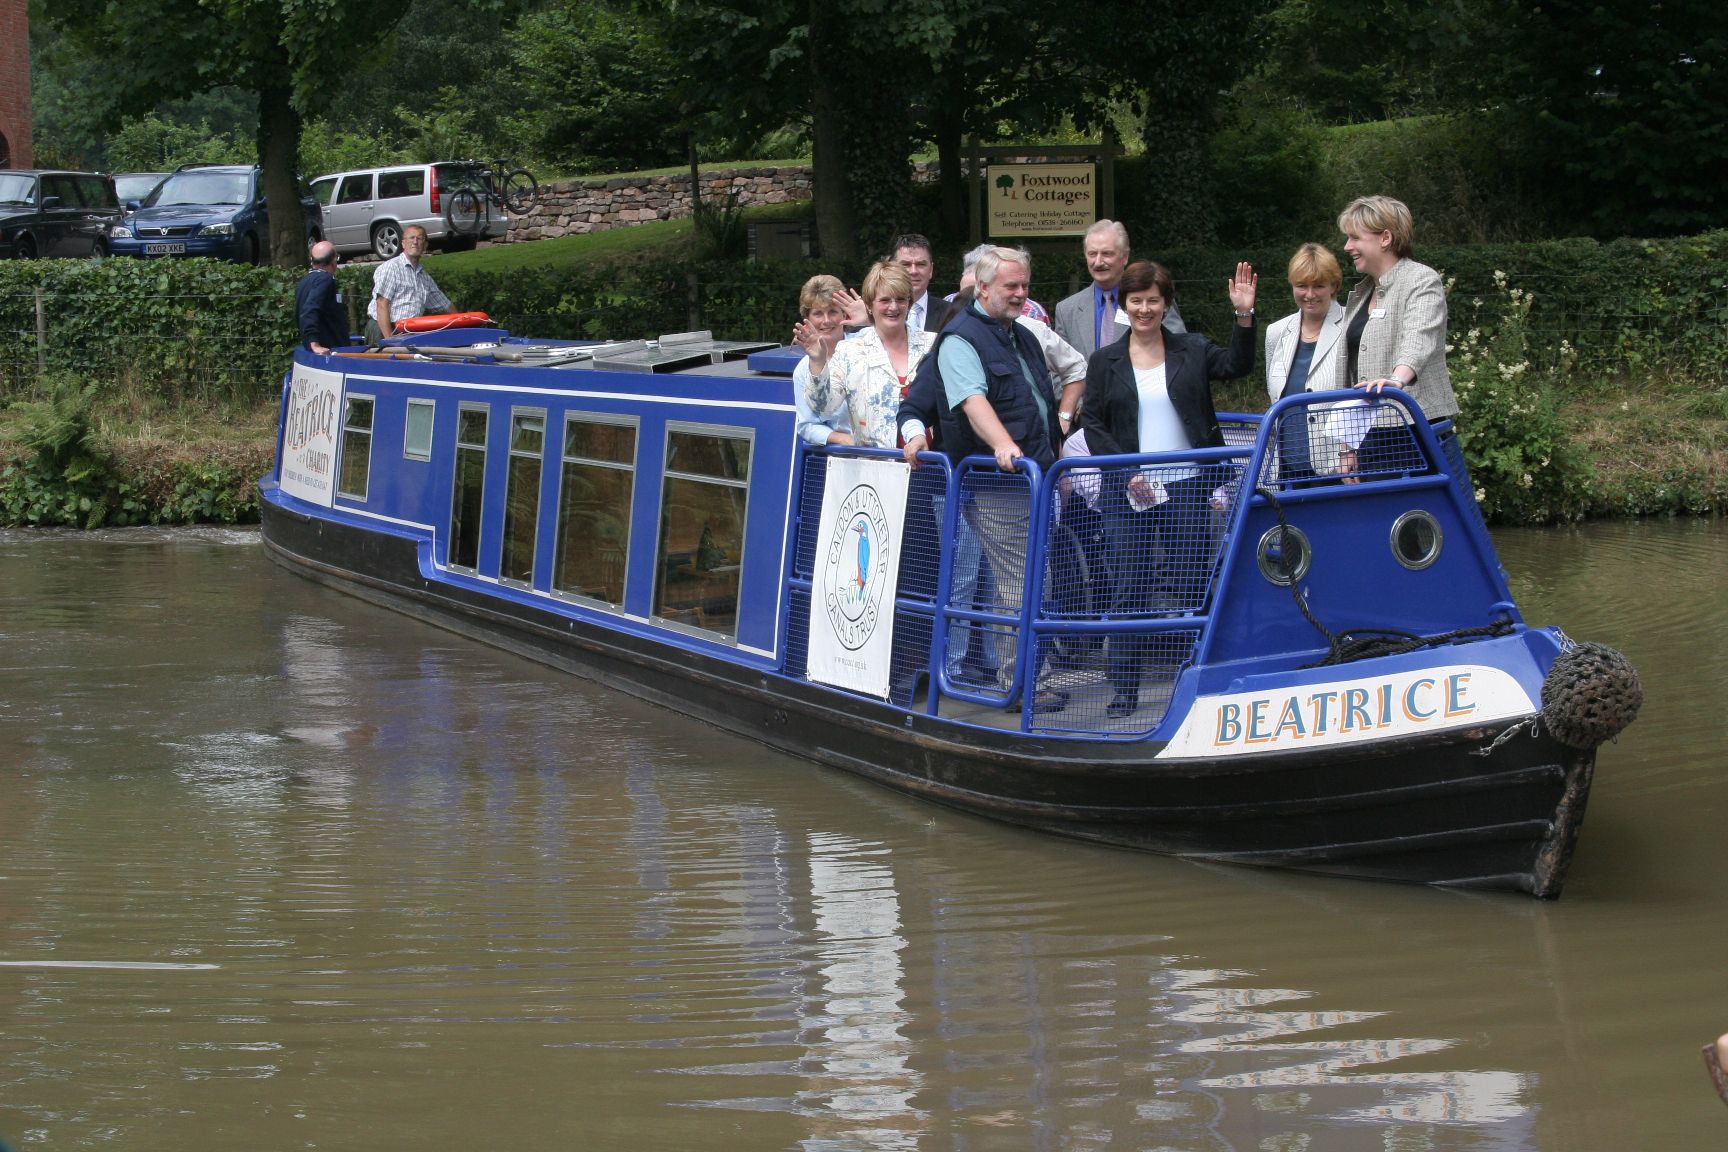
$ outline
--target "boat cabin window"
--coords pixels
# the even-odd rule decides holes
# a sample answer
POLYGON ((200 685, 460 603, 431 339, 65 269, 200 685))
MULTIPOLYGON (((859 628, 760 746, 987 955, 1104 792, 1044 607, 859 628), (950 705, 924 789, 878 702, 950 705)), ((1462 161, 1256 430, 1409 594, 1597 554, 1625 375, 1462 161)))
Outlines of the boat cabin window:
POLYGON ((668 429, 654 608, 656 616, 729 635, 735 635, 752 442, 749 431, 672 425, 668 429))
POLYGON ((553 585, 556 592, 596 599, 615 606, 623 606, 638 429, 632 420, 572 414, 566 420, 562 458, 558 534, 553 585))
POLYGON ((426 461, 430 460, 436 405, 434 401, 411 399, 407 401, 405 419, 404 444, 404 456, 409 459, 426 461))
POLYGON ((459 409, 454 471, 450 537, 447 565, 472 571, 477 569, 483 501, 488 415, 487 405, 462 404, 459 409))
POLYGON ((338 494, 364 501, 367 495, 374 408, 374 397, 349 394, 345 400, 338 494))
POLYGON ((501 579, 531 583, 539 509, 546 417, 544 408, 512 411, 505 502, 503 552, 500 573, 501 579))

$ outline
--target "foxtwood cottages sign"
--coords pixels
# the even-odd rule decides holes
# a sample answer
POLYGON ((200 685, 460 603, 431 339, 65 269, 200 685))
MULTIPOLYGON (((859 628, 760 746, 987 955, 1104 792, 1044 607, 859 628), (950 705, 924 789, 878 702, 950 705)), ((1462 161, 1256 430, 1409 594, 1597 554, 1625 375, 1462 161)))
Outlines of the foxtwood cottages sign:
POLYGON ((1088 163, 1069 164, 1018 164, 990 165, 985 169, 987 216, 987 233, 992 237, 1081 235, 1099 216, 1097 164, 1088 163))

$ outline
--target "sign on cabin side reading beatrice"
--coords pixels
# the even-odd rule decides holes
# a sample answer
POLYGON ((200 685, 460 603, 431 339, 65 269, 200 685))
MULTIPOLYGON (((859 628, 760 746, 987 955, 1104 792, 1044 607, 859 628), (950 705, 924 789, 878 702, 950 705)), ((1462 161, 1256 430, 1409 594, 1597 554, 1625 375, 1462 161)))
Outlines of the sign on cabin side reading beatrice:
POLYGON ((295 362, 284 418, 280 484, 283 489, 295 497, 327 507, 332 505, 334 490, 334 472, 344 378, 342 374, 315 368, 295 362))

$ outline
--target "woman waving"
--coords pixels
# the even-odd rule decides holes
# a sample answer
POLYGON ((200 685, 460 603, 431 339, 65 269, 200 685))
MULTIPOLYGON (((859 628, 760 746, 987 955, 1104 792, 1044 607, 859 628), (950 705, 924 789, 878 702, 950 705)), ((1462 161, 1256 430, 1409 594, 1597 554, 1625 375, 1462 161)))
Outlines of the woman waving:
MULTIPOLYGON (((1162 323, 1174 298, 1173 281, 1164 266, 1139 261, 1125 269, 1117 291, 1130 323, 1128 334, 1090 356, 1080 418, 1092 455, 1179 452, 1224 445, 1212 397, 1212 381, 1244 377, 1253 367, 1257 278, 1248 262, 1240 262, 1226 289, 1236 317, 1227 349, 1198 334, 1173 332, 1162 323)), ((1227 470, 1179 461, 1169 466, 1113 472, 1106 477, 1098 506, 1105 516, 1115 594, 1112 613, 1198 610, 1204 605, 1212 552, 1209 508, 1213 491, 1228 479, 1227 470)), ((1107 713, 1115 719, 1135 710, 1146 642, 1138 636, 1112 642, 1110 679, 1115 692, 1107 713)))

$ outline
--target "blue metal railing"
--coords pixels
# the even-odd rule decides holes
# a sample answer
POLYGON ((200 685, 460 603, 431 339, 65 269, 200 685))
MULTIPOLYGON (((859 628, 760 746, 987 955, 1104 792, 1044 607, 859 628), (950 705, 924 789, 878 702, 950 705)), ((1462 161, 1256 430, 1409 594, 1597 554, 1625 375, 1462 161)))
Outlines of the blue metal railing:
MULTIPOLYGON (((953 463, 940 454, 922 453, 914 470, 896 611, 893 702, 911 711, 935 712, 943 699, 1002 709, 1018 700, 1023 730, 1088 736, 1143 736, 1157 727, 1180 670, 1204 657, 1218 605, 1219 576, 1255 545, 1245 539, 1246 510, 1268 504, 1262 488, 1283 500, 1346 499, 1360 490, 1343 485, 1449 487, 1460 504, 1475 506, 1447 423, 1429 428, 1407 396, 1389 394, 1370 406, 1340 404, 1362 394, 1312 393, 1278 402, 1265 416, 1221 413, 1227 447, 1178 453, 1063 458, 1046 473, 1026 459, 1014 473, 1003 473, 984 455, 953 463), (965 603, 955 601, 957 550, 965 532, 980 532, 979 493, 1017 493, 1025 508, 1024 538, 1008 550, 1026 558, 1014 575, 1017 585, 965 603), (1301 479, 1280 475, 1279 430, 1322 413, 1361 446, 1377 433, 1376 454, 1359 454, 1355 470, 1301 479), (1102 704, 1120 679, 1121 649, 1160 668, 1150 703, 1119 719, 1102 704), (1170 507, 1159 533, 1144 533, 1136 551, 1102 527, 1128 505, 1144 511, 1170 507), (986 670, 990 647, 999 647, 1010 674, 993 681, 973 672, 957 673, 952 645, 964 636, 986 670), (1052 716, 1034 706, 1051 684, 1084 698, 1052 716)), ((823 481, 823 454, 899 459, 891 449, 806 448, 800 461, 795 544, 788 563, 787 674, 802 676, 823 481)))

